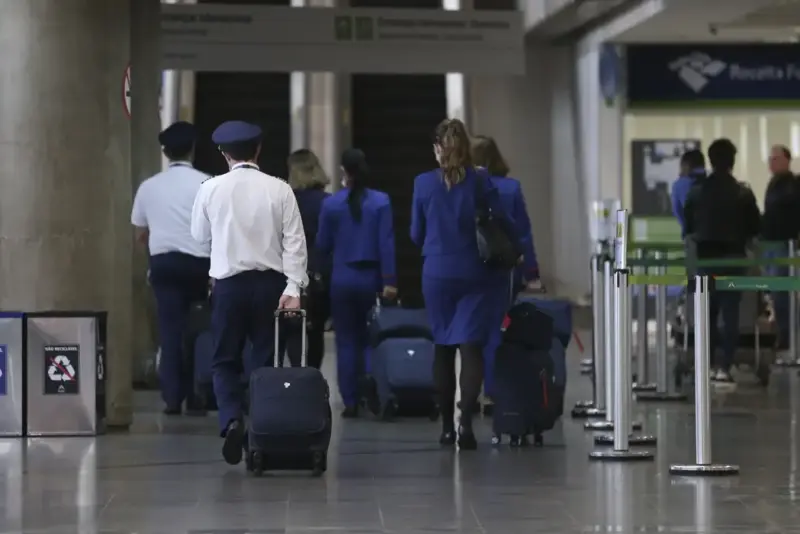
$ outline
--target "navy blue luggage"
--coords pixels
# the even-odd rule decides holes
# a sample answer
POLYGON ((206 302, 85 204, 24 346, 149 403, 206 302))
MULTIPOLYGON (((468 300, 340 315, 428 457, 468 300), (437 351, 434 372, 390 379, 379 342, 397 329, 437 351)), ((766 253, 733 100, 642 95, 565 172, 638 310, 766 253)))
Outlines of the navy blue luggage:
POLYGON ((384 420, 391 420, 395 415, 427 416, 432 420, 438 419, 439 412, 435 397, 435 385, 433 379, 434 346, 426 312, 422 309, 405 309, 398 306, 385 306, 378 302, 370 318, 370 339, 371 343, 370 368, 371 375, 362 382, 362 395, 369 411, 384 420))
MULTIPOLYGON (((332 422, 329 386, 319 369, 307 366, 307 345, 306 314, 304 310, 297 312, 302 315, 302 367, 265 367, 254 370, 250 375, 249 388, 250 411, 246 460, 248 470, 258 477, 266 470, 311 470, 315 476, 319 476, 327 470, 327 453, 331 436, 332 422)), ((285 314, 294 312, 280 310, 275 312, 275 356, 278 352, 280 318, 285 314)))
POLYGON ((422 309, 403 308, 398 305, 385 305, 378 301, 370 316, 369 323, 369 330, 370 344, 373 348, 379 345, 383 340, 391 338, 422 338, 432 341, 433 337, 426 311, 422 309))
POLYGON ((535 446, 541 446, 543 442, 542 433, 553 428, 563 410, 563 390, 555 383, 553 360, 548 350, 528 348, 519 344, 503 342, 497 350, 495 361, 495 384, 492 444, 501 444, 504 435, 509 436, 511 446, 520 446, 526 444, 527 436, 533 434, 535 446))

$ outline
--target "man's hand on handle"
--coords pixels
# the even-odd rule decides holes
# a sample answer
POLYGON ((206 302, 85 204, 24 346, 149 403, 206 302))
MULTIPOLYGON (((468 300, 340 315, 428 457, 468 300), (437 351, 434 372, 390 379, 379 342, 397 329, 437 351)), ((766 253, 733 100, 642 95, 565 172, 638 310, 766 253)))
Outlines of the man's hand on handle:
POLYGON ((301 298, 283 294, 279 300, 278 309, 283 310, 299 310, 301 306, 300 299, 301 298))
POLYGON ((384 286, 382 293, 382 297, 387 300, 390 301, 394 300, 397 297, 398 291, 396 287, 386 285, 388 286, 384 286))

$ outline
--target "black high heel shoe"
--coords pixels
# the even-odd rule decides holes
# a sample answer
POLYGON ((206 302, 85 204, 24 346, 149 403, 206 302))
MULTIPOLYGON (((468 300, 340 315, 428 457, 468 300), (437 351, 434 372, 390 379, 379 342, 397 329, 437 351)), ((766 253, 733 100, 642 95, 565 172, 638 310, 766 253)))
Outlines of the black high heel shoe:
POLYGON ((439 440, 439 444, 443 446, 451 446, 455 445, 457 437, 456 436, 456 432, 453 428, 449 430, 444 430, 441 434, 439 440))
POLYGON ((463 427, 459 427, 457 443, 460 450, 473 450, 477 449, 477 440, 472 429, 471 428, 467 428, 463 427))

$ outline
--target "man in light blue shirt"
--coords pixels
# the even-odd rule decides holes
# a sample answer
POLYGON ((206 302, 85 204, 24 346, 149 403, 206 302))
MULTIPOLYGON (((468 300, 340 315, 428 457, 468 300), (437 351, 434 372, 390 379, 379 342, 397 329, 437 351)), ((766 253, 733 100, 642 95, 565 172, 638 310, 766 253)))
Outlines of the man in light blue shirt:
POLYGON ((678 220, 681 227, 681 235, 685 238, 685 230, 684 207, 687 196, 689 192, 697 180, 706 177, 705 160, 703 153, 699 150, 691 150, 684 153, 680 161, 681 173, 678 179, 672 184, 671 195, 673 213, 678 220))

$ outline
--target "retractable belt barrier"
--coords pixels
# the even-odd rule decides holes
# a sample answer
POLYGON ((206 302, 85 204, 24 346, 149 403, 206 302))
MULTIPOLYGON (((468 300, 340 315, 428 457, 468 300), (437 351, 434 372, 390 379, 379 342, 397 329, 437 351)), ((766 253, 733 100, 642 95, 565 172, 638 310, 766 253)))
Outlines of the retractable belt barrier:
MULTIPOLYGON (((695 363, 695 427, 696 439, 695 464, 670 466, 670 473, 678 475, 727 475, 739 473, 739 466, 712 463, 710 421, 710 293, 714 291, 747 291, 792 292, 789 302, 790 324, 794 326, 798 314, 796 294, 800 289, 797 267, 800 263, 795 242, 759 242, 759 252, 788 253, 788 257, 768 257, 705 259, 667 257, 670 252, 683 252, 686 245, 674 243, 634 245, 635 256, 628 258, 628 211, 619 209, 616 214, 616 236, 613 254, 595 254, 590 263, 593 318, 593 357, 589 362, 594 381, 593 399, 577 403, 572 412, 573 417, 598 418, 585 423, 586 430, 613 430, 613 435, 596 435, 595 445, 613 445, 613 450, 594 450, 589 459, 610 461, 653 460, 655 454, 650 451, 631 451, 630 446, 656 444, 656 437, 631 434, 642 425, 632 421, 632 392, 637 391, 637 400, 654 401, 686 400, 686 394, 669 391, 667 352, 667 287, 688 288, 695 310, 694 341, 695 363), (668 267, 697 268, 749 267, 788 266, 789 276, 717 276, 699 275, 688 279, 687 274, 669 274, 668 267), (656 353, 656 382, 652 385, 647 382, 648 329, 647 316, 648 289, 655 285, 656 353), (637 385, 631 384, 632 340, 631 286, 640 286, 637 316, 637 346, 638 352, 637 385)), ((797 333, 794 327, 790 333, 792 362, 797 362, 797 333)), ((688 337, 688 322, 683 336, 685 349, 688 337)))

